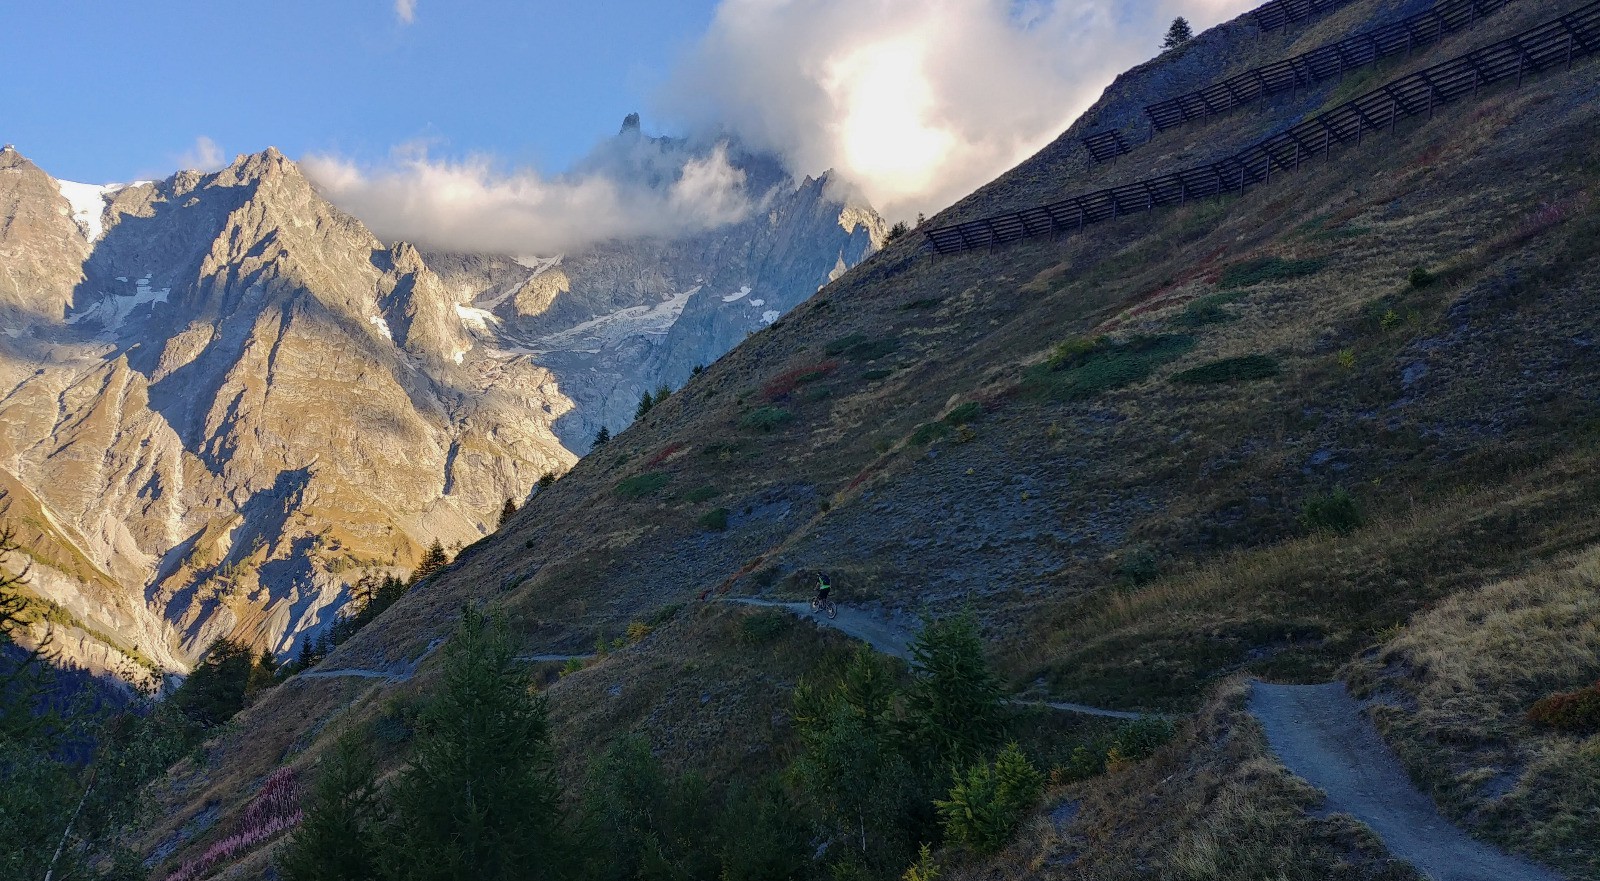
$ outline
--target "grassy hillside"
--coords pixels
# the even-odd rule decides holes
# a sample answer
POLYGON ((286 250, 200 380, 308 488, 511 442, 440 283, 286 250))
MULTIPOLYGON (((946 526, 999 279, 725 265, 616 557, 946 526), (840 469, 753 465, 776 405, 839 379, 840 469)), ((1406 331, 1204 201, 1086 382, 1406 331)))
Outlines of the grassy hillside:
MULTIPOLYGON (((504 607, 530 652, 582 651, 655 618, 656 632, 547 690, 570 767, 626 732, 642 732, 672 764, 726 777, 784 749, 790 686, 837 641, 798 625, 769 645, 741 641, 744 614, 704 601, 727 595, 802 596, 818 568, 834 574, 842 602, 903 620, 971 608, 1014 690, 1110 707, 1198 714, 1150 763, 1053 790, 1051 811, 997 864, 965 863, 971 876, 1015 876, 1019 865, 1042 877, 1323 878, 1406 878, 1358 828, 1315 812, 1315 796, 1273 766, 1241 705, 1241 676, 1324 682, 1373 646, 1404 655, 1471 590, 1538 571, 1599 542, 1600 349, 1594 332, 1600 281, 1600 78, 1593 60, 1366 142, 1244 194, 1107 223, 1084 235, 932 260, 913 236, 876 255, 694 378, 336 652, 324 667, 377 669, 421 654, 468 601, 504 607)), ((1032 204, 1150 174, 1155 167, 1231 150, 1345 94, 1348 82, 1171 133, 1108 166, 1088 167, 1074 138, 1145 103, 1394 16, 1402 5, 1360 0, 1305 30, 1254 42, 1233 24, 1127 75, 1061 140, 930 223, 1032 204)), ((197 847, 220 827, 192 821, 234 812, 273 768, 312 763, 334 729, 381 716, 431 683, 432 661, 412 683, 300 679, 273 690, 171 785, 164 836, 197 847)), ((1415 721, 1389 724, 1413 770, 1439 776, 1437 791, 1489 834, 1575 873, 1595 858, 1559 805, 1529 796, 1487 812, 1459 786, 1459 743, 1438 737, 1423 683, 1415 721)), ((1415 57, 1383 65, 1373 84, 1523 29, 1572 5, 1522 1, 1415 57)), ((1526 655, 1540 689, 1577 688, 1595 675, 1553 655, 1526 655)), ((1514 724, 1494 734, 1506 754, 1566 755, 1514 724)), ((1512 706, 1536 692, 1520 685, 1487 697, 1512 706)), ((1593 752, 1593 739, 1559 748, 1593 752)))

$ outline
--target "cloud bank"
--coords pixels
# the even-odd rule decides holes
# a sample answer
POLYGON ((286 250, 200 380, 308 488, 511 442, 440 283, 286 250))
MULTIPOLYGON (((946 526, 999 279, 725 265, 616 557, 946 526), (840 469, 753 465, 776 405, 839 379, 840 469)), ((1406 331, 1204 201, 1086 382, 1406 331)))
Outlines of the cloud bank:
POLYGON ((395 0, 394 9, 396 15, 400 23, 404 25, 410 25, 415 21, 416 0, 395 0))
MULTIPOLYGON (((377 167, 362 167, 334 155, 312 155, 301 163, 332 201, 361 218, 385 240, 404 239, 432 248, 528 256, 570 251, 615 237, 688 235, 745 218, 759 202, 721 137, 745 148, 777 154, 795 178, 834 169, 891 220, 939 210, 997 176, 1054 139, 1094 101, 1116 74, 1157 54, 1167 26, 1175 15, 1187 16, 1197 31, 1256 6, 1258 0, 722 0, 708 30, 665 80, 654 109, 692 144, 645 139, 633 120, 620 136, 603 142, 563 176, 500 168, 489 156, 436 160, 423 147, 402 147, 377 167)), ((396 15, 408 23, 415 14, 415 0, 396 0, 396 15)))
POLYGON ((668 82, 660 101, 666 116, 693 129, 723 128, 737 132, 754 147, 780 152, 794 171, 815 173, 832 167, 860 186, 877 207, 894 217, 945 207, 1047 144, 1088 107, 1116 74, 1156 54, 1168 23, 1179 14, 1189 17, 1197 32, 1259 4, 1254 0, 722 0, 709 31, 668 82))
POLYGON ((730 161, 727 143, 718 143, 701 150, 679 149, 643 138, 625 135, 602 145, 571 174, 549 178, 532 171, 502 171, 486 156, 456 161, 432 159, 423 146, 398 149, 380 168, 362 168, 335 156, 314 155, 302 158, 300 165, 331 201, 360 218, 383 240, 403 239, 433 249, 531 256, 569 252, 596 242, 617 238, 687 235, 742 220, 757 202, 745 188, 745 174, 730 161))

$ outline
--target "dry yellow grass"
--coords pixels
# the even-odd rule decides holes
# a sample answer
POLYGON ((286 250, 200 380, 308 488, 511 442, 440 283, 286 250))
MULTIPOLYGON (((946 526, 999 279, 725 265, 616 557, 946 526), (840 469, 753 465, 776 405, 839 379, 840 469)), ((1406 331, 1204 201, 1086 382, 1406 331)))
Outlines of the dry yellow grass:
POLYGON ((1599 545, 1521 576, 1459 593, 1418 617, 1383 647, 1355 664, 1354 678, 1366 690, 1385 700, 1374 713, 1409 769, 1456 817, 1505 844, 1587 878, 1600 871, 1600 736, 1576 737, 1531 727, 1524 715, 1538 697, 1590 683, 1600 676, 1600 549, 1599 545))

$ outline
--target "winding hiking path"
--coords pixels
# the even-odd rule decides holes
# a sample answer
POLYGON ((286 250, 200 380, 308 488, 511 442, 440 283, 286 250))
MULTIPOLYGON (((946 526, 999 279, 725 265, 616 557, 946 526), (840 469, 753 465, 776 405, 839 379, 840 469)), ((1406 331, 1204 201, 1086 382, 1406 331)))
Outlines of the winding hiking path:
MULTIPOLYGON (((402 684, 414 677, 424 660, 442 644, 444 640, 436 639, 430 643, 426 650, 417 658, 410 662, 392 665, 385 670, 371 670, 352 668, 322 670, 314 669, 297 675, 309 679, 344 678, 357 678, 383 680, 402 684)), ((594 658, 595 654, 531 654, 514 657, 515 661, 524 663, 563 662, 576 659, 585 660, 594 658)))
POLYGON ((1373 829, 1393 854, 1409 862, 1434 881, 1561 881, 1559 876, 1519 858, 1510 856, 1474 839, 1444 819, 1428 797, 1415 788, 1388 747, 1341 682, 1308 686, 1274 685, 1255 682, 1248 707, 1263 725, 1270 747, 1288 769, 1326 793, 1328 808, 1353 815, 1373 829))
MULTIPOLYGON (((804 618, 809 618, 819 625, 835 629, 867 644, 879 652, 907 661, 911 660, 910 645, 913 637, 908 631, 862 610, 840 606, 834 619, 812 611, 808 602, 786 602, 762 600, 746 597, 727 597, 723 601, 753 606, 782 609, 804 618)), ((1061 711, 1107 718, 1132 720, 1147 717, 1172 718, 1162 714, 1109 710, 1075 703, 1014 699, 1008 702, 1018 706, 1041 706, 1061 711)))

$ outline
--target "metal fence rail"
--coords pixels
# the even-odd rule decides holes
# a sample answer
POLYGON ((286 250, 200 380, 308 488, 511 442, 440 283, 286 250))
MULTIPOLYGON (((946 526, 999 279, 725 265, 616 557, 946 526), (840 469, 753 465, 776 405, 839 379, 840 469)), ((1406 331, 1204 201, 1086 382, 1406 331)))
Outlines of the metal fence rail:
POLYGON ((1099 163, 1112 159, 1132 151, 1132 147, 1117 130, 1109 130, 1082 138, 1081 140, 1094 162, 1099 163))
POLYGON ((1351 0, 1274 0, 1259 7, 1250 14, 1263 32, 1269 32, 1304 21, 1349 2, 1351 0))
POLYGON ((1358 34, 1273 64, 1262 66, 1214 84, 1203 89, 1146 106, 1145 111, 1156 133, 1322 81, 1396 55, 1407 54, 1475 24, 1480 19, 1514 0, 1441 0, 1433 8, 1395 23, 1358 34))
POLYGON ((939 255, 1002 244, 1034 236, 1068 233, 1121 216, 1244 189, 1270 180, 1273 173, 1297 169, 1302 162, 1328 156, 1334 145, 1359 144, 1367 132, 1390 128, 1406 117, 1432 116, 1435 110, 1476 94, 1479 88, 1514 79, 1520 84, 1524 76, 1571 64, 1574 60, 1600 51, 1600 0, 1596 0, 1553 21, 1392 82, 1216 162, 1186 168, 1143 180, 1041 206, 924 231, 928 246, 939 255))

